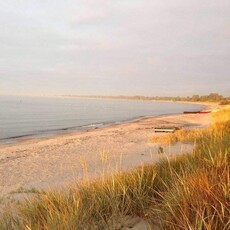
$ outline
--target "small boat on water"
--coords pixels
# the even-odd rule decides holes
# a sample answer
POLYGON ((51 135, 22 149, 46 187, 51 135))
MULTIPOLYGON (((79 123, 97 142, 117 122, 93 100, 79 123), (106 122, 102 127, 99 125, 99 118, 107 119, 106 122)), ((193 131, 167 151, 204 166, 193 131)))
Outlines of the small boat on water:
POLYGON ((198 114, 202 111, 184 111, 184 114, 198 114))
POLYGON ((211 113, 211 110, 204 110, 200 111, 184 111, 184 114, 204 114, 211 113))

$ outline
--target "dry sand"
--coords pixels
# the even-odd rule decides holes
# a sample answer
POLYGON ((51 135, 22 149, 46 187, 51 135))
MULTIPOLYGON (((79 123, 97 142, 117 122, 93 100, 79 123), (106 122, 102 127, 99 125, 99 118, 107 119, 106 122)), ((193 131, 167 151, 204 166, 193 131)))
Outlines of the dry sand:
POLYGON ((211 118, 210 114, 183 114, 152 118, 148 118, 126 123, 102 128, 59 135, 47 138, 25 140, 14 144, 0 145, 0 197, 6 196, 20 188, 28 189, 33 188, 39 189, 58 188, 75 180, 83 179, 86 174, 90 178, 105 174, 107 175, 117 170, 126 170, 147 163, 157 162, 162 155, 157 153, 159 146, 163 146, 167 156, 171 156, 188 152, 192 150, 193 146, 184 144, 178 144, 174 146, 164 146, 159 143, 151 143, 150 138, 157 135, 165 135, 160 133, 154 133, 154 127, 164 125, 190 128, 207 126, 210 122, 211 118))

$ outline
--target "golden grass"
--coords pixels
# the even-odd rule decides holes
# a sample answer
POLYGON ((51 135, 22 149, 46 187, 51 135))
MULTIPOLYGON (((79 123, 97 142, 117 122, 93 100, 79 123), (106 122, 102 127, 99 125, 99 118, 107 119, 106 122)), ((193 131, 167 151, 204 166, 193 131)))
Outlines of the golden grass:
POLYGON ((185 143, 189 143, 196 139, 200 138, 203 134, 203 130, 198 130, 200 129, 192 130, 183 129, 179 130, 174 133, 167 134, 159 137, 152 137, 150 140, 151 142, 156 143, 160 142, 161 143, 165 144, 172 145, 180 141, 180 142, 185 143))
POLYGON ((213 123, 222 122, 226 122, 230 120, 230 106, 226 106, 224 109, 220 110, 217 112, 212 113, 212 121, 213 123))
POLYGON ((223 126, 225 122, 230 121, 230 106, 227 106, 223 109, 212 113, 212 125, 211 125, 206 129, 191 129, 193 130, 183 129, 179 130, 174 133, 167 134, 159 137, 152 137, 150 140, 151 142, 156 143, 160 142, 164 144, 172 145, 178 142, 187 143, 195 143, 193 142, 200 139, 205 135, 210 135, 213 133, 217 133, 222 130, 221 126, 223 126))
MULTIPOLYGON (((214 116, 215 121, 208 129, 197 131, 191 131, 191 133, 175 133, 177 140, 196 140, 197 143, 196 148, 193 152, 187 155, 179 156, 171 160, 165 159, 154 165, 147 165, 130 171, 125 173, 118 173, 110 177, 73 185, 68 191, 62 192, 47 192, 39 193, 37 198, 18 204, 16 213, 4 213, 4 215, 0 220, 0 229, 121 229, 124 223, 125 216, 139 216, 153 224, 157 225, 162 229, 192 229, 228 230, 230 226, 229 218, 230 214, 229 203, 229 196, 230 182, 229 178, 230 152, 230 121, 229 114, 230 110, 217 112, 214 116)), ((106 159, 104 154, 102 159, 106 159)))

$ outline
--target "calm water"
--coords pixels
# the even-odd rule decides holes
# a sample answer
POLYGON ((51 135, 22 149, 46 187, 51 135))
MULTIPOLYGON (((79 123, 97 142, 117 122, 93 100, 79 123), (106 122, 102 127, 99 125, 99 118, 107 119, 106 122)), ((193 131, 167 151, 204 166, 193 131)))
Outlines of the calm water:
POLYGON ((0 142, 3 143, 9 142, 18 138, 33 136, 43 136, 70 130, 83 129, 93 127, 99 127, 107 124, 126 121, 142 117, 153 116, 157 116, 165 114, 174 114, 183 112, 185 110, 198 110, 203 108, 203 106, 199 105, 172 103, 174 102, 161 102, 139 101, 87 99, 51 98, 21 97, 10 97, 0 96, 0 142))

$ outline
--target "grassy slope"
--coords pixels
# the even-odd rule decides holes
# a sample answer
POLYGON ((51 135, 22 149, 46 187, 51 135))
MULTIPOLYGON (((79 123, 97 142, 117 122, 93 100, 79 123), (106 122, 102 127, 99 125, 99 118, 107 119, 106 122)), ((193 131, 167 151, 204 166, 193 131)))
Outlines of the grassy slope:
MULTIPOLYGON (((169 160, 164 160, 154 165, 148 165, 131 171, 126 173, 121 173, 111 177, 75 185, 66 193, 50 192, 43 192, 39 194, 39 198, 18 205, 17 215, 9 213, 5 213, 4 217, 0 220, 0 229, 118 229, 122 227, 123 219, 126 215, 135 216, 140 216, 155 224, 159 225, 161 229, 229 229, 229 192, 230 184, 229 180, 230 146, 230 110, 228 109, 215 114, 213 124, 208 128, 199 132, 185 133, 177 135, 177 140, 192 140, 197 142, 196 149, 192 153, 169 160)), ((175 137, 169 136, 169 140, 175 137)))

